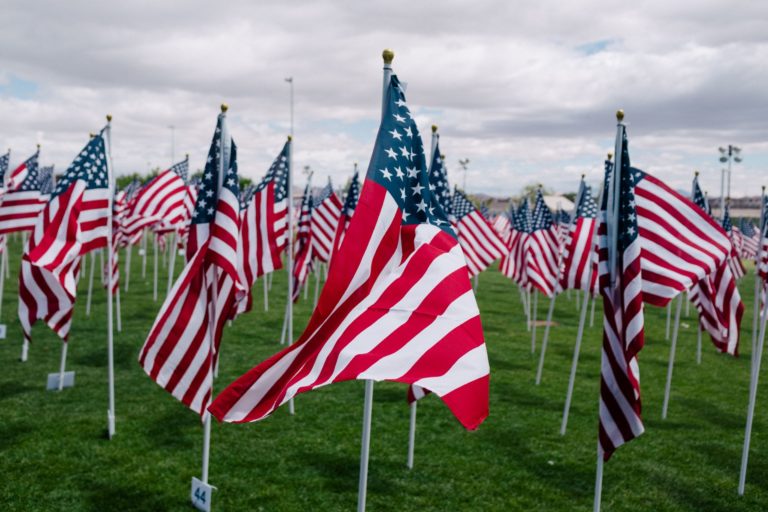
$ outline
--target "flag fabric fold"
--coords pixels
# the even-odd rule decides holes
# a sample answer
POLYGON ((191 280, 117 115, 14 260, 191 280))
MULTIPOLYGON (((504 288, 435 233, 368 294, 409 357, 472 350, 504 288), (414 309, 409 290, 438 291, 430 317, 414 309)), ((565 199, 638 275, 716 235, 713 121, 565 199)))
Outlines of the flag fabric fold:
POLYGON ((306 330, 294 344, 261 363, 234 382, 217 397, 209 410, 218 418, 229 422, 259 421, 299 393, 337 382, 354 379, 388 380, 417 385, 438 395, 466 428, 476 428, 487 415, 489 369, 478 309, 471 289, 466 264, 456 237, 429 187, 422 142, 397 78, 393 76, 387 90, 384 111, 373 154, 355 213, 306 330))

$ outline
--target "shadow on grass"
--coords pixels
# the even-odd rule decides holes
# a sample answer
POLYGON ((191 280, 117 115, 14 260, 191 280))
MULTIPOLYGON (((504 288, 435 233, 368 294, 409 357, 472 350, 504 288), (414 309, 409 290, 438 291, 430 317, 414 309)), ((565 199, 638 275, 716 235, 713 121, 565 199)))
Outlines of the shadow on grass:
POLYGON ((123 484, 119 482, 96 482, 91 481, 83 483, 83 490, 88 503, 87 510, 98 512, 109 510, 132 511, 161 511, 170 510, 166 504, 175 501, 172 510, 193 510, 187 502, 178 500, 179 496, 169 497, 159 496, 140 488, 123 484))

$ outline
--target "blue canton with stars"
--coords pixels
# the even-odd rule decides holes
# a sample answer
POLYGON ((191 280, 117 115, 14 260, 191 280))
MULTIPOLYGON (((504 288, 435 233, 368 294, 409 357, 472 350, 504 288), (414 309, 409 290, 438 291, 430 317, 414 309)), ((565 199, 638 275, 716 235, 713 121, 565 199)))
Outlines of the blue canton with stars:
POLYGON ((544 200, 541 189, 537 189, 536 200, 532 216, 531 227, 531 231, 535 231, 549 229, 553 223, 553 217, 551 212, 544 200))
POLYGON ((125 194, 124 201, 127 203, 131 201, 135 196, 141 188, 142 184, 138 179, 133 179, 123 190, 125 194))
POLYGON ((359 198, 360 190, 358 172, 356 171, 353 176, 348 189, 343 207, 342 214, 348 216, 352 216, 356 207, 359 198))
POLYGON ((702 192, 698 180, 698 176, 695 176, 693 180, 693 187, 692 202, 702 209, 706 213, 711 216, 711 208, 708 201, 702 192))
MULTIPOLYGON (((634 191, 637 183, 645 177, 645 173, 638 169, 630 167, 630 159, 628 149, 628 140, 625 128, 622 137, 621 180, 620 184, 619 201, 618 235, 617 246, 618 253, 623 253, 626 249, 638 236, 635 195, 634 191)), ((609 194, 603 194, 605 197, 609 194)))
POLYGON ((740 221, 740 229, 743 235, 748 238, 752 238, 756 233, 755 227, 751 222, 746 219, 742 218, 740 221))
POLYGON ((10 149, 8 152, 0 157, 0 187, 4 182, 4 178, 9 166, 10 158, 10 149))
POLYGON ((587 218, 596 218, 597 214, 597 206, 592 194, 591 186, 587 185, 584 188, 576 213, 576 217, 587 218))
MULTIPOLYGON (((208 155, 192 217, 192 224, 200 224, 212 222, 215 216, 218 200, 218 180, 220 171, 221 153, 223 116, 219 115, 217 124, 208 155)), ((235 197, 239 197, 239 180, 237 172, 237 150, 234 140, 230 138, 231 144, 229 167, 222 181, 222 187, 228 189, 235 197)))
POLYGON ((437 226, 447 233, 456 238, 448 220, 437 199, 430 189, 423 144, 416 124, 407 106, 402 88, 396 75, 392 75, 387 92, 383 117, 367 174, 367 178, 386 188, 403 213, 402 224, 407 225, 427 223, 437 226))
POLYGON ((728 235, 731 235, 733 227, 730 215, 729 209, 729 205, 727 203, 725 206, 723 218, 722 222, 722 226, 728 235))
POLYGON ((240 209, 242 210, 246 209, 252 200, 255 194, 256 190, 256 185, 249 185, 248 187, 240 192, 240 209))
POLYGON ((504 212, 504 214, 507 218, 512 228, 515 229, 516 215, 514 204, 510 204, 508 211, 504 212))
POLYGON ((437 199, 447 218, 450 218, 453 214, 452 209, 452 197, 450 191, 450 187, 447 178, 447 171, 444 164, 443 158, 440 152, 439 143, 439 135, 437 141, 429 172, 430 189, 437 199))
POLYGON ((565 210, 561 209, 559 209, 557 215, 558 222, 562 224, 570 224, 571 220, 571 216, 565 210))
POLYGON ((185 184, 187 184, 189 165, 188 157, 183 160, 171 166, 170 171, 176 174, 181 177, 185 184))
POLYGON ((332 183, 329 176, 327 185, 320 191, 320 193, 313 198, 312 201, 313 208, 319 207, 322 202, 329 198, 333 193, 332 183))
POLYGON ((52 164, 51 166, 41 167, 39 174, 39 189, 41 194, 46 195, 50 195, 53 189, 54 183, 53 177, 54 167, 52 164))
POLYGON ((288 157, 290 148, 290 141, 287 141, 280 153, 273 162, 265 176, 256 188, 257 192, 262 190, 268 186, 273 181, 275 182, 274 189, 274 200, 276 203, 285 199, 288 194, 288 179, 289 161, 288 157))
POLYGON ((99 134, 93 137, 79 154, 57 182, 53 192, 53 199, 67 190, 78 180, 85 181, 87 190, 100 189, 107 189, 109 185, 108 174, 108 166, 103 130, 99 134))
POLYGON ((38 165, 37 152, 36 155, 30 158, 27 162, 27 168, 28 172, 24 180, 20 185, 17 190, 22 192, 35 191, 39 191, 41 187, 40 172, 38 165))
POLYGON ((457 222, 475 210, 474 204, 467 198, 465 194, 457 189, 455 188, 453 196, 452 210, 457 222))
POLYGON ((525 233, 531 233, 531 220, 529 203, 527 198, 525 198, 518 209, 516 213, 514 226, 517 231, 525 233))

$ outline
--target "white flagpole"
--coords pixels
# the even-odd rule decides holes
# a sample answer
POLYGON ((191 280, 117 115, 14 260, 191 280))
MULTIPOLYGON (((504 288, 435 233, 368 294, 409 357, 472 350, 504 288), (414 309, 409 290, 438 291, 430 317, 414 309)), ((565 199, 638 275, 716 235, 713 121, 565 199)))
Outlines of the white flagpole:
POLYGON ((174 231, 171 238, 171 243, 168 247, 169 256, 168 269, 168 276, 167 289, 166 296, 170 295, 171 290, 174 278, 174 270, 177 251, 176 248, 176 232, 174 231))
POLYGON ((768 320, 768 300, 766 300, 762 310, 762 317, 760 320, 760 330, 755 353, 753 360, 750 383, 748 408, 746 425, 738 488, 738 494, 743 495, 745 491, 746 476, 751 440, 751 435, 759 376, 762 359, 766 329, 766 320, 768 320))
POLYGON ((108 398, 109 402, 108 417, 108 438, 111 439, 115 433, 115 402, 114 379, 114 358, 113 335, 113 305, 112 282, 114 277, 112 272, 114 255, 112 239, 113 233, 113 210, 114 182, 111 148, 111 124, 112 116, 107 114, 107 132, 106 130, 108 149, 107 147, 108 165, 108 217, 107 221, 108 227, 108 263, 109 269, 108 273, 107 300, 107 341, 108 363, 108 398))
POLYGON ((86 304, 86 316, 90 316, 92 297, 93 282, 94 278, 94 273, 96 265, 96 255, 93 250, 91 253, 91 262, 89 270, 89 277, 88 292, 86 304))
POLYGON ((760 295, 760 286, 759 265, 762 258, 762 249, 763 245, 762 240, 765 228, 764 217, 765 219, 765 186, 762 186, 761 203, 761 212, 759 225, 760 227, 760 239, 756 257, 753 311, 752 342, 752 359, 751 363, 754 367, 756 343, 758 328, 758 319, 760 295))
MULTIPOLYGON (((10 278, 10 273, 8 256, 7 249, 4 255, 5 265, 5 278, 8 279, 10 278)), ((8 247, 8 242, 9 240, 7 236, 6 237, 6 250, 8 247)))
MULTIPOLYGON (((611 210, 606 212, 606 223, 608 238, 609 266, 611 291, 615 287, 617 275, 617 254, 618 226, 620 191, 623 142, 624 128, 623 121, 624 113, 620 109, 617 113, 617 131, 615 149, 615 163, 609 184, 608 195, 607 207, 611 210)), ((598 435, 597 450, 597 458, 594 503, 594 512, 600 512, 603 477, 603 455, 598 435)))
POLYGON ((125 247, 126 261, 124 272, 125 276, 125 289, 128 293, 130 278, 131 264, 132 246, 129 244, 125 247))
MULTIPOLYGON (((293 320, 293 278, 294 266, 293 243, 294 228, 293 221, 293 197, 292 193, 293 181, 292 173, 293 169, 293 154, 294 150, 293 146, 294 126, 294 85, 293 76, 285 79, 289 83, 290 89, 290 134, 288 137, 288 159, 287 182, 288 193, 287 194, 288 202, 287 213, 288 219, 287 234, 288 240, 287 249, 288 293, 286 311, 287 309, 287 345, 292 345, 294 339, 293 320)), ((293 415, 295 411, 294 401, 292 397, 289 401, 289 414, 293 415)))
POLYGON ((153 301, 157 302, 158 298, 158 238, 157 233, 153 233, 153 257, 154 263, 153 286, 153 301))
MULTIPOLYGON (((365 381, 365 390, 362 433, 360 467, 357 512, 364 512, 366 507, 368 464, 369 459, 370 439, 372 409, 373 387, 374 383, 371 379, 365 381)), ((394 58, 394 52, 386 48, 382 54, 383 62, 382 119, 386 108, 386 98, 391 79, 392 71, 391 64, 394 58)))
MULTIPOLYGON (((558 268, 556 284, 550 301, 542 344, 540 357, 535 380, 535 384, 539 385, 541 381, 546 351, 548 343, 548 339, 557 295, 557 290, 560 286, 561 272, 563 253, 561 250, 558 255, 557 268, 558 268)), ((571 229, 575 222, 578 209, 585 188, 584 180, 585 176, 583 173, 581 177, 581 183, 575 201, 575 206, 571 216, 566 235, 570 234, 571 229)), ((579 308, 579 301, 580 295, 577 294, 576 305, 578 311, 579 308)))
MULTIPOLYGON (((584 295, 583 306, 580 310, 580 316, 571 369, 569 377, 569 381, 560 432, 561 435, 565 435, 566 431, 572 397, 575 383, 575 379, 586 320, 587 307, 590 297, 593 272, 593 266, 590 261, 587 271, 587 282, 590 288, 584 291, 584 295)), ((595 248, 598 237, 598 227, 599 222, 596 222, 590 247, 595 248)), ((601 208, 604 191, 602 185, 598 199, 598 208, 601 208)), ((608 152, 608 160, 612 160, 612 154, 608 152)), ((592 312, 594 315, 594 298, 592 304, 592 312)))
POLYGON ((268 290, 268 279, 266 274, 262 278, 263 285, 264 305, 264 310, 266 313, 269 309, 268 290))
POLYGON ((146 280, 147 255, 147 230, 148 229, 144 228, 141 241, 143 251, 142 258, 142 279, 146 280))
POLYGON ((68 342, 64 341, 62 343, 62 347, 60 363, 60 368, 58 386, 58 391, 62 391, 64 386, 64 382, 66 363, 67 356, 68 342))
POLYGON ((101 268, 100 277, 100 281, 102 285, 105 285, 107 282, 104 271, 105 267, 104 262, 104 253, 103 248, 99 250, 100 270, 101 268))
POLYGON ((7 258, 6 260, 8 250, 7 237, 6 237, 4 242, 3 253, 0 257, 0 316, 2 312, 3 296, 4 292, 5 274, 7 266, 7 258))
POLYGON ((697 314, 697 345, 696 358, 697 364, 701 365, 702 349, 702 329, 697 314))
POLYGON ((670 348, 668 366, 668 370, 662 412, 662 419, 666 419, 667 415, 669 401, 670 397, 672 377, 677 341, 679 330, 679 323, 683 298, 682 292, 678 297, 676 310, 675 311, 675 321, 670 348))
POLYGON ((666 309, 666 321, 665 340, 669 340, 670 336, 671 318, 671 301, 667 304, 666 309))
POLYGON ((531 330, 532 334, 531 341, 531 353, 535 353, 536 346, 537 312, 538 296, 539 294, 532 290, 531 292, 533 295, 533 309, 531 323, 531 330))

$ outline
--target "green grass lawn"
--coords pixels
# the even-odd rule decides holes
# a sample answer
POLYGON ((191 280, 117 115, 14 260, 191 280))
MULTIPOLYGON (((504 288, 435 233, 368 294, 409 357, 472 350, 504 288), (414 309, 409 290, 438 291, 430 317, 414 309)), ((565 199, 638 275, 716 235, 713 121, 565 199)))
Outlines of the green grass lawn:
MULTIPOLYGON (((123 332, 115 336, 117 435, 111 442, 106 439, 107 388, 104 291, 96 290, 91 317, 85 317, 86 279, 82 280, 70 341, 68 369, 76 371, 76 386, 60 393, 45 391, 46 375, 58 369, 61 344, 48 328, 37 323, 28 363, 19 363, 21 334, 16 315, 16 276, 20 243, 11 245, 12 278, 5 286, 2 318, 8 325, 8 337, 0 345, 0 511, 189 510, 190 477, 200 475, 202 430, 199 418, 148 378, 137 363, 137 354, 161 304, 152 301, 151 260, 146 281, 140 277, 140 261, 134 252, 130 291, 123 294, 123 332)), ((517 289, 495 270, 481 274, 478 297, 491 365, 490 417, 474 432, 466 432, 434 395, 419 404, 415 466, 410 472, 405 466, 409 415, 405 385, 382 383, 375 386, 367 510, 426 511, 591 510, 594 484, 601 322, 599 303, 594 327, 586 330, 567 436, 560 437, 559 429, 577 324, 576 300, 558 299, 542 385, 533 385, 538 355, 532 355, 517 289)), ((740 283, 746 310, 742 327, 742 357, 735 359, 717 354, 706 339, 702 365, 695 364, 695 318, 683 316, 668 420, 660 420, 669 346, 664 339, 665 311, 646 308, 646 346, 640 357, 646 434, 618 450, 604 470, 603 511, 670 510, 715 510, 760 511, 768 509, 768 438, 768 385, 759 390, 746 497, 736 493, 748 394, 752 292, 751 274, 740 283)), ((356 502, 364 383, 350 381, 298 396, 295 417, 282 408, 263 422, 245 425, 213 424, 210 481, 216 488, 214 510, 354 510, 356 502)), ((263 310, 261 282, 256 282, 254 310, 225 330, 217 391, 277 350, 285 299, 285 273, 275 274, 268 313, 263 310)), ((312 296, 297 305, 297 333, 309 317, 312 296)), ((165 269, 160 269, 161 300, 165 290, 165 269)), ((546 314, 546 301, 539 300, 539 317, 546 314)))

